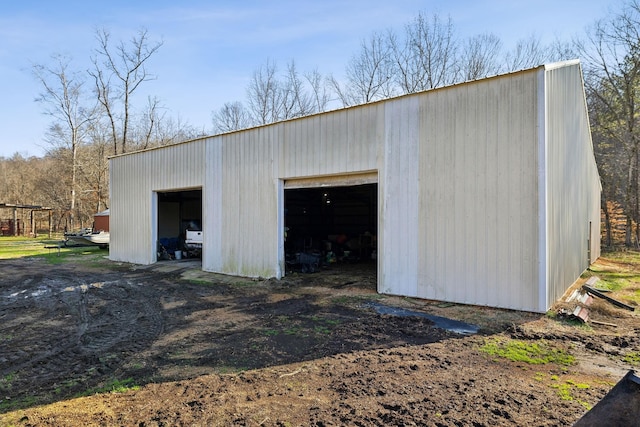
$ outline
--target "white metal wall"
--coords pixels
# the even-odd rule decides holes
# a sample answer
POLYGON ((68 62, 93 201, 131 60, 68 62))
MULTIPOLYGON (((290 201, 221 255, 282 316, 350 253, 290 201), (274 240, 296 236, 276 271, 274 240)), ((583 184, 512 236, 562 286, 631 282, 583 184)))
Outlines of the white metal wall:
POLYGON ((589 126, 586 103, 579 63, 575 61, 567 64, 557 64, 544 69, 546 100, 547 146, 547 186, 548 294, 545 302, 547 307, 557 300, 576 279, 589 265, 589 250, 591 250, 591 259, 595 260, 600 255, 600 183, 594 156, 589 126))
POLYGON ((292 178, 345 174, 379 170, 379 201, 378 252, 380 260, 378 286, 380 292, 475 304, 531 310, 537 308, 538 283, 537 256, 537 83, 535 70, 405 97, 210 138, 207 147, 206 215, 215 211, 205 222, 220 234, 205 241, 205 252, 217 255, 204 260, 203 267, 208 270, 249 276, 278 276, 282 275, 279 210, 282 200, 282 182, 292 178))
POLYGON ((420 98, 420 132, 418 192, 420 217, 418 226, 419 258, 415 295, 424 298, 526 310, 533 310, 537 308, 537 125, 536 121, 537 85, 535 72, 528 71, 438 90, 420 98))
POLYGON ((146 151, 134 154, 115 157, 110 160, 110 260, 144 264, 149 264, 156 261, 157 208, 157 199, 154 192, 159 191, 202 187, 204 176, 204 141, 195 141, 146 151))
POLYGON ((281 125, 275 125, 213 137, 207 140, 206 159, 207 175, 203 202, 205 229, 203 269, 228 274, 256 277, 279 277, 277 259, 279 240, 277 225, 279 204, 278 183, 274 178, 275 154, 274 140, 278 140, 281 129, 281 125))
MULTIPOLYGON (((112 159, 112 259, 143 263, 153 262, 153 191, 203 186, 203 269, 228 274, 258 277, 281 277, 283 273, 283 197, 286 180, 319 179, 359 173, 378 176, 378 291, 386 293, 542 312, 552 295, 571 284, 580 271, 552 266, 555 290, 548 292, 545 262, 565 251, 582 251, 576 239, 587 240, 583 231, 551 222, 577 219, 554 204, 564 186, 573 185, 565 170, 569 138, 580 155, 577 161, 591 164, 577 168, 575 177, 591 189, 598 181, 593 162, 578 64, 565 64, 549 76, 545 92, 540 68, 213 137, 176 146, 112 159), (546 177, 545 156, 558 156, 546 177), (555 193, 549 196, 538 191, 548 183, 555 193), (565 94, 545 103, 545 96, 558 92, 565 94), (547 238, 553 245, 553 254, 547 251, 547 238), (554 122, 547 138, 547 120, 554 122), (572 244, 562 243, 567 232, 572 244), (547 208, 553 218, 547 226, 547 208)), ((588 196, 583 203, 593 219, 599 207, 588 196)), ((584 255, 571 253, 563 258, 571 263, 584 255)), ((594 225, 593 236, 599 236, 594 225)))
POLYGON ((206 234, 204 246, 203 270, 254 277, 282 277, 284 266, 282 247, 283 233, 282 210, 284 182, 289 178, 321 177, 377 170, 379 139, 382 127, 378 122, 381 104, 369 105, 212 137, 206 140, 206 183, 204 191, 204 218, 206 234))

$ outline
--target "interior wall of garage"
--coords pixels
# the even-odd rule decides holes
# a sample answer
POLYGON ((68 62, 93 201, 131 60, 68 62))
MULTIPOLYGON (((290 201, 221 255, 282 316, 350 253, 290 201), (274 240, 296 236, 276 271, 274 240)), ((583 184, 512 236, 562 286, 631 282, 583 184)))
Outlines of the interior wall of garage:
POLYGON ((180 233, 180 203, 176 202, 162 202, 158 201, 158 238, 178 236, 180 233))

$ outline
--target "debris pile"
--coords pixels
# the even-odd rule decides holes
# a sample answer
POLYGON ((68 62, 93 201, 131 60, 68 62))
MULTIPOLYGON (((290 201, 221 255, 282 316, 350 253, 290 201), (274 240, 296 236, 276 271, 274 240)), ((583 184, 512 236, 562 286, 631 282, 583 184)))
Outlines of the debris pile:
POLYGON ((561 316, 577 320, 584 323, 591 322, 592 324, 616 327, 615 324, 594 320, 589 317, 590 312, 589 308, 596 297, 605 300, 617 307, 627 310, 634 311, 634 307, 613 298, 608 295, 609 290, 595 287, 600 279, 596 276, 591 276, 580 289, 575 289, 571 295, 566 299, 566 303, 570 304, 570 308, 561 308, 558 313, 561 316))

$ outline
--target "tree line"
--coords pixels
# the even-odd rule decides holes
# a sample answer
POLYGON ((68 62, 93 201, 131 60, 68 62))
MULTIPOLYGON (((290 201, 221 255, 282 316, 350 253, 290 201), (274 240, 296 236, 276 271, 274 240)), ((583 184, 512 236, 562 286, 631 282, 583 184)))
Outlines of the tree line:
MULTIPOLYGON (((317 69, 301 72, 292 58, 283 68, 269 59, 252 72, 245 99, 226 102, 212 113, 211 134, 223 133, 463 82, 533 67, 546 63, 576 58, 581 59, 595 154, 602 183, 602 205, 605 247, 617 244, 614 231, 622 226, 625 245, 640 247, 640 135, 636 125, 640 106, 640 5, 637 0, 629 0, 621 3, 606 16, 585 27, 585 31, 571 40, 556 40, 546 45, 534 34, 524 37, 509 48, 491 31, 462 39, 451 18, 421 12, 400 30, 389 29, 375 32, 362 40, 358 50, 349 58, 342 75, 323 74, 317 69), (621 224, 613 220, 613 209, 624 218, 621 224)), ((0 188, 0 202, 45 205, 53 207, 56 228, 90 225, 94 213, 108 207, 108 156, 173 143, 204 136, 203 132, 164 114, 157 97, 149 96, 145 105, 133 105, 146 81, 157 78, 147 69, 152 57, 162 46, 162 41, 153 41, 146 30, 140 30, 127 42, 113 42, 106 28, 94 33, 96 45, 91 57, 92 68, 82 72, 72 69, 72 59, 56 53, 48 64, 34 65, 33 72, 42 89, 37 101, 53 120, 44 139, 49 149, 43 157, 24 158, 20 154, 0 159, 0 176, 5 185, 0 188)))

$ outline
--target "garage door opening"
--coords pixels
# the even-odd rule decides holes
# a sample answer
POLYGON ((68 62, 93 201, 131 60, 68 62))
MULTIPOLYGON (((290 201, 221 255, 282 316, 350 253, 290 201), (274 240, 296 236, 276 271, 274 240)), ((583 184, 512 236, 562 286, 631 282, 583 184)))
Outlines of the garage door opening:
POLYGON ((285 240, 284 244, 286 265, 285 276, 294 272, 307 273, 341 270, 375 275, 377 271, 377 261, 378 187, 376 182, 358 185, 352 185, 294 188, 285 188, 284 198, 285 240))
POLYGON ((158 214, 157 223, 157 261, 187 258, 201 258, 202 244, 193 243, 188 237, 198 236, 202 240, 202 189, 192 190, 157 192, 157 210, 158 214), (186 233, 189 231, 197 231, 200 233, 186 233))

